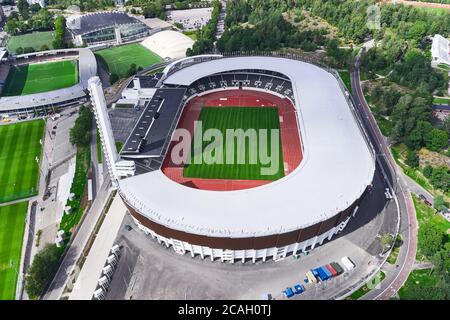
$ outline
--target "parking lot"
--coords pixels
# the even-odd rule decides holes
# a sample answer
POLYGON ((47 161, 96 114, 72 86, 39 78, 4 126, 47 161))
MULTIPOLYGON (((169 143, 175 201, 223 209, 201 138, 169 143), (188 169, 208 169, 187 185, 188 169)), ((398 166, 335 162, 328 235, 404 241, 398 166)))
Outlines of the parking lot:
POLYGON ((207 24, 211 17, 212 12, 212 8, 198 8, 196 9, 178 10, 168 11, 167 14, 168 21, 174 23, 178 23, 182 24, 185 30, 195 30, 200 28, 207 24))

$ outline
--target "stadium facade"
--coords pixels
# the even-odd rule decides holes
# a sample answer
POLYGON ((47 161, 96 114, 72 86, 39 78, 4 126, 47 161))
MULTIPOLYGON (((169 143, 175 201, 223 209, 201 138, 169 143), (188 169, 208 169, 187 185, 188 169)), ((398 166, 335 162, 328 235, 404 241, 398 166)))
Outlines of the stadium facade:
MULTIPOLYGON (((360 202, 367 194, 372 182, 375 170, 375 160, 372 147, 356 117, 354 109, 343 85, 334 73, 302 61, 276 57, 233 57, 227 58, 217 55, 192 57, 179 60, 166 67, 159 81, 153 98, 147 102, 141 116, 121 152, 120 157, 136 163, 136 175, 124 178, 113 176, 117 183, 118 191, 138 227, 161 244, 173 248, 175 252, 224 262, 268 260, 282 260, 289 254, 297 254, 314 248, 343 230, 352 216, 357 214, 360 202), (230 92, 230 90, 250 90, 276 96, 290 101, 296 110, 290 115, 295 118, 302 141, 301 148, 291 152, 301 152, 303 156, 302 162, 286 176, 270 183, 244 190, 222 191, 212 191, 180 184, 166 176, 161 168, 164 162, 171 138, 183 110, 190 101, 214 92, 230 92)), ((95 108, 107 107, 93 103, 95 108)))
POLYGON ((149 35, 150 31, 146 24, 131 16, 123 12, 97 12, 88 14, 75 16, 68 19, 66 23, 69 31, 72 36, 74 43, 79 46, 84 45, 90 46, 107 43, 116 44, 120 44, 124 42, 128 42, 143 38, 149 35))
POLYGON ((14 96, 5 96, 0 98, 0 114, 21 115, 35 114, 42 112, 46 113, 49 110, 53 110, 57 108, 73 106, 90 99, 87 91, 89 79, 97 74, 97 65, 95 57, 91 50, 84 48, 65 49, 53 50, 24 54, 11 57, 2 62, 1 68, 11 68, 18 64, 39 63, 54 61, 69 60, 78 60, 78 71, 79 79, 78 83, 73 86, 46 92, 14 96))

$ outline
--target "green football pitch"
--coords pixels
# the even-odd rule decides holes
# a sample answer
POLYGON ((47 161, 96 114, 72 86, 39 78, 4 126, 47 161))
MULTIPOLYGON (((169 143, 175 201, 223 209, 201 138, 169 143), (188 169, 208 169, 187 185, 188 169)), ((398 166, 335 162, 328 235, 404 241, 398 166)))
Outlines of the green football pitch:
POLYGON ((2 92, 2 96, 9 96, 24 95, 55 90, 72 86, 78 83, 78 69, 77 62, 72 60, 61 61, 17 66, 10 69, 7 77, 5 86, 2 92))
POLYGON ((103 60, 111 74, 117 74, 121 78, 126 77, 131 64, 136 64, 136 66, 144 68, 151 65, 163 61, 160 57, 139 44, 135 43, 134 44, 130 44, 97 51, 95 54, 103 60))
POLYGON ((9 53, 15 54, 18 47, 24 48, 31 47, 36 51, 41 51, 42 46, 45 45, 50 49, 53 49, 54 31, 45 31, 43 32, 34 32, 26 34, 13 36, 8 40, 7 45, 7 49, 9 53))
POLYGON ((27 214, 28 202, 27 201, 5 206, 0 206, 0 300, 11 300, 15 299, 15 294, 17 282, 17 273, 20 268, 20 261, 24 231, 26 214, 27 214))
MULTIPOLYGON (((273 174, 262 173, 262 168, 267 168, 271 165, 267 163, 262 163, 259 152, 260 144, 263 140, 259 133, 259 129, 280 129, 278 109, 270 107, 204 107, 201 112, 199 119, 202 123, 202 128, 203 136, 208 129, 217 129, 221 132, 222 140, 222 147, 217 148, 217 152, 206 152, 205 147, 216 141, 203 141, 201 150, 194 152, 194 140, 201 138, 198 127, 193 140, 190 158, 190 163, 185 165, 183 172, 184 177, 193 178, 220 179, 265 180, 276 180, 284 176, 284 170, 281 146, 281 134, 279 130, 279 139, 277 147, 279 156, 274 159, 276 163, 275 170, 273 174), (251 161, 250 156, 251 151, 249 140, 251 140, 246 138, 244 143, 239 144, 236 138, 227 139, 227 129, 242 129, 245 133, 249 129, 256 129, 257 143, 256 149, 258 149, 256 161, 251 161), (227 145, 232 145, 229 143, 233 143, 234 160, 229 163, 227 161, 227 145), (201 164, 196 163, 195 157, 202 153, 203 160, 201 164), (223 163, 212 163, 212 159, 219 159, 223 158, 223 163), (239 163, 238 159, 239 155, 245 155, 245 159, 239 163)), ((277 154, 272 152, 270 131, 268 131, 265 141, 269 151, 264 153, 269 156, 277 154)))
POLYGON ((36 195, 38 190, 39 165, 36 161, 36 157, 41 158, 41 147, 40 140, 43 136, 45 122, 42 120, 36 120, 21 123, 6 125, 0 125, 0 202, 7 202, 36 195))

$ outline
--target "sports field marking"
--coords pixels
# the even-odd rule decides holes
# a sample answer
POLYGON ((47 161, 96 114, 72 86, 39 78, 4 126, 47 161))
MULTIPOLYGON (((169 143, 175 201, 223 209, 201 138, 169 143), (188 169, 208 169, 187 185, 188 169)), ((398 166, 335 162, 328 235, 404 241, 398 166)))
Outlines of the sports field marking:
POLYGON ((96 56, 103 60, 107 66, 110 74, 117 74, 121 78, 126 77, 131 64, 135 64, 143 68, 162 61, 160 57, 139 44, 135 43, 97 51, 96 56))
POLYGON ((15 66, 11 67, 7 77, 5 86, 2 92, 2 96, 9 96, 24 95, 55 90, 72 86, 78 83, 78 65, 76 60, 66 60, 62 61, 15 66))
POLYGON ((20 268, 20 260, 25 226, 25 222, 28 206, 28 202, 26 201, 7 206, 0 206, 0 300, 11 300, 15 299, 15 295, 17 283, 18 274, 17 274, 20 268))
MULTIPOLYGON (((276 173, 271 175, 262 174, 262 168, 266 168, 269 166, 261 164, 261 159, 259 156, 256 163, 251 163, 250 158, 250 149, 248 140, 242 145, 235 144, 234 153, 235 159, 240 154, 245 154, 245 163, 239 164, 236 160, 234 163, 210 164, 204 162, 200 164, 195 163, 192 154, 194 147, 193 141, 190 158, 192 163, 185 165, 183 172, 183 177, 194 178, 219 179, 265 180, 276 180, 284 176, 284 170, 281 146, 281 135, 279 135, 278 150, 279 158, 276 173)), ((202 123, 202 127, 203 133, 210 129, 218 129, 225 138, 227 129, 241 129, 245 131, 252 129, 257 132, 261 129, 269 130, 276 129, 280 132, 280 125, 277 107, 204 107, 200 114, 199 119, 202 123)), ((272 155, 270 136, 270 132, 267 137, 268 155, 272 155)), ((221 154, 225 160, 227 154, 225 140, 221 154)), ((212 142, 203 142, 203 151, 212 142)), ((194 139, 198 139, 198 131, 194 135, 194 139)), ((258 149, 260 146, 261 141, 258 141, 258 149)))
POLYGON ((36 195, 38 190, 39 165, 36 161, 37 156, 40 162, 42 147, 39 140, 43 137, 45 121, 41 120, 35 120, 14 124, 4 125, 0 125, 0 203, 7 202, 36 195))

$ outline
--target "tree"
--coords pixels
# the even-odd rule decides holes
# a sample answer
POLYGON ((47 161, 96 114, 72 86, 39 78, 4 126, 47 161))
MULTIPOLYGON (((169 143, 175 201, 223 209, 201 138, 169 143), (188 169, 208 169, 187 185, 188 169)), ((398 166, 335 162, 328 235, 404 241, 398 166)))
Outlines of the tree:
POLYGON ((428 149, 435 151, 438 151, 447 146, 449 137, 447 132, 443 130, 435 128, 429 132, 425 138, 426 145, 428 149))
POLYGON ((17 47, 15 51, 15 53, 19 55, 24 53, 24 49, 21 47, 17 47))
POLYGON ((28 0, 18 0, 17 5, 18 10, 20 14, 23 18, 23 19, 27 20, 29 17, 29 5, 27 1, 28 0))
POLYGON ((383 252, 386 252, 392 245, 393 239, 392 235, 388 233, 389 234, 383 234, 380 239, 380 241, 382 248, 383 252))
POLYGON ((445 191, 446 193, 450 188, 450 169, 446 166, 443 166, 434 168, 432 174, 430 178, 430 181, 434 187, 439 188, 445 191))
POLYGON ((70 130, 70 142, 78 147, 82 147, 88 145, 90 142, 90 132, 92 121, 92 112, 86 107, 84 106, 80 108, 79 115, 75 122, 74 126, 70 130))
POLYGON ((110 84, 113 84, 119 80, 119 76, 115 73, 111 73, 109 79, 110 84))
POLYGON ((442 195, 439 195, 434 198, 434 208, 439 211, 443 210, 446 207, 446 203, 442 195))
POLYGON ((417 168, 419 165, 419 158, 417 154, 414 150, 408 150, 408 152, 406 160, 406 164, 413 168, 417 168))
POLYGON ((447 117, 446 117, 443 123, 443 130, 445 130, 449 136, 450 134, 450 116, 449 116, 447 117))
POLYGON ((11 18, 9 18, 6 23, 5 26, 5 31, 10 34, 13 35, 15 35, 17 32, 19 28, 19 24, 17 19, 11 18))
POLYGON ((433 170, 433 169, 430 165, 426 165, 423 169, 423 173, 426 178, 430 178, 432 174, 433 170))
POLYGON ((134 63, 132 63, 129 68, 127 72, 127 77, 129 77, 135 74, 136 74, 137 70, 137 65, 134 63))
POLYGON ((36 299, 40 296, 51 277, 55 272, 57 268, 60 257, 62 253, 62 249, 53 244, 47 244, 40 252, 36 254, 25 278, 25 289, 31 299, 36 299))
POLYGON ((65 19, 64 17, 60 15, 55 20, 54 26, 55 28, 55 35, 53 43, 53 47, 56 49, 66 48, 66 44, 64 40, 65 32, 65 19))
POLYGON ((41 10, 41 6, 37 3, 34 3, 29 6, 29 10, 32 14, 36 14, 37 12, 41 10))
POLYGON ((430 258, 438 252, 441 248, 444 243, 445 238, 446 234, 432 225, 428 223, 422 226, 419 230, 419 240, 420 238, 419 245, 421 251, 426 257, 430 258))

